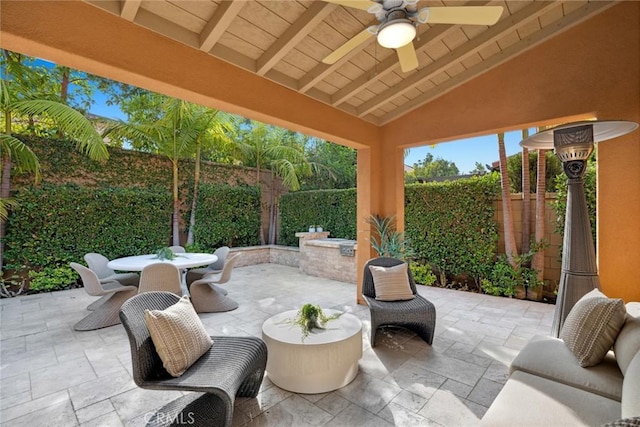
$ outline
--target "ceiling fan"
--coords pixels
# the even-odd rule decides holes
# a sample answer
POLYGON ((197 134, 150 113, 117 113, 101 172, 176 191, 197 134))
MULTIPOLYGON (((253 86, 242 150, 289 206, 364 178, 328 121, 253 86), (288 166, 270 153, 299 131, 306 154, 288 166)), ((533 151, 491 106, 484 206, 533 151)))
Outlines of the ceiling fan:
POLYGON ((426 7, 417 9, 418 0, 323 0, 327 2, 364 10, 376 16, 380 24, 371 26, 362 31, 323 59, 322 63, 331 64, 336 62, 356 47, 371 37, 376 35, 378 43, 383 47, 396 49, 402 72, 407 72, 417 68, 418 64, 416 52, 412 42, 417 33, 416 28, 419 24, 427 23, 432 24, 487 25, 493 25, 498 21, 503 11, 503 6, 463 6, 441 7, 426 7))

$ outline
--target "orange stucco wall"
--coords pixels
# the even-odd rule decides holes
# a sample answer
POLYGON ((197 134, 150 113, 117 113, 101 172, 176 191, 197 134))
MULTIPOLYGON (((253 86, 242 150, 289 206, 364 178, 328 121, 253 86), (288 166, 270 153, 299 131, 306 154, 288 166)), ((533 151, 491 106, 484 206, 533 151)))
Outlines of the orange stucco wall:
MULTIPOLYGON (((623 2, 615 6, 441 97, 383 128, 383 144, 396 144, 400 146, 421 145, 473 135, 488 134, 503 130, 516 129, 535 124, 556 124, 561 118, 594 116, 601 119, 622 119, 640 122, 640 2, 623 2)), ((637 268, 640 255, 640 130, 632 134, 599 144, 598 151, 598 263, 602 289, 609 295, 640 302, 640 285, 637 268)))

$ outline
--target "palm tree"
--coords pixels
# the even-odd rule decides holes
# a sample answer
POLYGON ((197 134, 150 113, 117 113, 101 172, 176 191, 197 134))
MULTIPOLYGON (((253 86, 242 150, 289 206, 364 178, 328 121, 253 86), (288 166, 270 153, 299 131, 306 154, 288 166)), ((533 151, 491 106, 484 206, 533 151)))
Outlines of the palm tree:
POLYGON ((11 185, 11 169, 14 165, 18 171, 34 173, 36 183, 40 177, 40 168, 38 160, 34 153, 21 141, 13 135, 13 122, 21 118, 45 117, 53 121, 61 132, 68 135, 77 142, 77 148, 88 155, 92 160, 107 160, 108 152, 102 139, 96 131, 89 120, 76 110, 64 104, 51 99, 47 94, 41 95, 33 92, 33 88, 25 86, 21 77, 24 67, 4 54, 3 59, 7 78, 3 78, 0 82, 0 112, 4 118, 4 130, 0 135, 1 175, 0 193, 0 269, 3 264, 4 237, 8 207, 14 202, 10 199, 11 185))
MULTIPOLYGON (((530 248, 531 226, 531 206, 530 174, 529 159, 529 152, 526 147, 522 147, 522 190, 523 204, 522 227, 522 242, 521 249, 523 253, 527 252, 530 248)), ((528 129, 522 129, 522 139, 528 138, 529 134, 528 129)))
MULTIPOLYGON (((266 168, 270 170, 272 179, 269 207, 269 220, 268 241, 271 245, 276 242, 277 220, 277 203, 279 196, 275 180, 276 176, 282 179, 283 184, 291 190, 296 191, 300 189, 300 178, 311 175, 321 170, 329 171, 327 167, 313 162, 308 161, 304 148, 304 136, 281 128, 272 127, 259 122, 248 121, 242 138, 236 142, 236 156, 244 165, 256 168, 256 182, 261 183, 261 171, 266 168)), ((261 244, 265 244, 264 230, 261 223, 260 231, 261 244)))
POLYGON ((227 144, 231 142, 231 138, 228 136, 235 132, 235 128, 232 124, 230 116, 217 110, 194 106, 194 126, 196 130, 195 137, 195 149, 194 182, 191 209, 187 239, 186 244, 191 246, 194 242, 194 234, 199 182, 200 182, 200 169, 201 155, 203 147, 208 150, 213 148, 217 144, 227 144))
POLYGON ((202 120, 200 107, 182 100, 169 98, 156 94, 141 95, 156 98, 160 98, 162 102, 155 105, 160 105, 161 116, 157 121, 141 123, 127 123, 120 121, 106 129, 102 135, 122 139, 128 139, 134 147, 142 147, 146 150, 165 156, 169 159, 172 167, 172 196, 173 202, 172 225, 172 245, 180 245, 179 218, 180 199, 179 194, 179 160, 187 158, 191 158, 196 151, 198 138, 202 131, 198 126, 198 120, 202 120))
MULTIPOLYGON (((541 242, 545 236, 545 213, 546 207, 545 203, 546 187, 546 152, 549 150, 537 150, 537 158, 538 156, 537 169, 536 198, 536 214, 535 237, 535 242, 541 242)), ((539 281, 542 281, 544 276, 544 246, 541 245, 539 249, 534 255, 532 261, 532 268, 537 271, 539 281)), ((539 131, 544 130, 544 128, 540 128, 539 131)))
POLYGON ((501 176, 502 198, 505 246, 505 250, 508 261, 511 266, 515 268, 517 267, 515 258, 518 254, 515 238, 513 218, 510 195, 507 162, 504 140, 504 133, 498 133, 498 139, 499 159, 501 176))

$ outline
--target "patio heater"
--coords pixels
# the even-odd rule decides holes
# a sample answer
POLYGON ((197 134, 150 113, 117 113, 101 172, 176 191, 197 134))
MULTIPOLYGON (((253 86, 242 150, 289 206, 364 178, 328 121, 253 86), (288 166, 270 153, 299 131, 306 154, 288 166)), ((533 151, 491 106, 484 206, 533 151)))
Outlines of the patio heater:
POLYGON ((535 134, 519 142, 522 147, 533 149, 553 149, 556 155, 562 163, 563 169, 568 178, 567 201, 562 256, 562 266, 552 330, 552 335, 557 337, 570 310, 580 298, 595 288, 600 288, 597 270, 595 252, 584 191, 584 174, 586 170, 586 161, 594 148, 594 143, 621 136, 633 131, 638 127, 638 123, 627 121, 580 121, 561 125, 535 134))

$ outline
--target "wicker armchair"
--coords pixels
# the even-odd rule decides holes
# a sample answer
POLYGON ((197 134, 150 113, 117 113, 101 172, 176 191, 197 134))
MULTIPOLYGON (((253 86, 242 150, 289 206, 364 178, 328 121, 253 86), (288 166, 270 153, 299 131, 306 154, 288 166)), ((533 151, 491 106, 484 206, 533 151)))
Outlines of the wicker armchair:
POLYGON ((181 420, 189 420, 190 426, 231 426, 232 422, 235 397, 256 397, 263 379, 266 366, 267 354, 266 344, 258 337, 212 336, 214 343, 210 350, 194 363, 182 376, 175 378, 169 375, 164 368, 161 360, 156 352, 144 319, 144 310, 165 309, 178 301, 179 297, 169 292, 147 292, 133 297, 122 306, 119 314, 130 341, 134 382, 143 389, 191 391, 200 392, 188 394, 172 402, 160 409, 147 425, 160 425, 162 421, 181 420))
POLYGON ((74 330, 81 331, 86 331, 104 328, 115 325, 120 323, 119 315, 119 309, 124 302, 136 294, 138 289, 134 286, 124 286, 115 281, 103 284, 99 281, 98 277, 94 271, 80 264, 72 262, 70 266, 77 271, 81 278, 86 292, 92 296, 98 296, 102 297, 87 307, 91 311, 88 315, 79 321, 74 326, 74 330))
POLYGON ((371 320, 371 334, 370 338, 371 346, 374 347, 377 328, 384 326, 399 326, 413 331, 421 338, 429 344, 433 343, 436 319, 436 310, 433 304, 417 293, 416 286, 410 270, 408 272, 410 286, 415 298, 407 301, 382 301, 376 300, 376 296, 373 278, 369 266, 393 267, 404 262, 396 258, 381 257, 370 260, 365 264, 362 291, 362 295, 369 307, 371 320))

